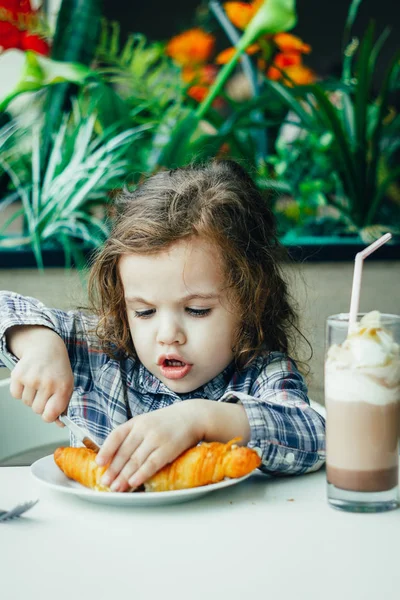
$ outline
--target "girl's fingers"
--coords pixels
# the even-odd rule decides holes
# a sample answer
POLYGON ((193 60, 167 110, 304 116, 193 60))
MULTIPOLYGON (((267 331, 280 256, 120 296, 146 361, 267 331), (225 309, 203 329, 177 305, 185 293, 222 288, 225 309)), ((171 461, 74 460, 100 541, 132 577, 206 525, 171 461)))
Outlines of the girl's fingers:
POLYGON ((132 426, 131 422, 127 420, 127 422, 119 426, 109 434, 105 441, 101 447, 96 457, 95 461, 99 466, 103 466, 110 463, 116 453, 128 435, 131 430, 132 426))
POLYGON ((35 396, 31 405, 32 411, 39 415, 42 415, 46 406, 46 404, 48 400, 48 392, 46 393, 42 390, 38 390, 35 396))
POLYGON ((123 468, 111 486, 112 491, 126 491, 130 486, 128 483, 133 474, 139 470, 143 464, 158 448, 155 448, 154 445, 145 440, 143 440, 141 444, 136 448, 136 451, 131 452, 123 468))
POLYGON ((21 397, 22 402, 26 405, 30 407, 31 407, 35 399, 38 390, 34 389, 35 388, 25 386, 23 389, 21 397))
POLYGON ((102 481, 105 480, 109 482, 104 485, 108 485, 118 478, 118 481, 127 481, 121 474, 128 462, 132 459, 132 455, 136 454, 137 449, 141 447, 142 443, 142 439, 127 438, 126 442, 124 442, 118 450, 104 476, 102 481))
POLYGON ((20 381, 16 380, 13 378, 11 378, 10 387, 10 393, 12 397, 16 399, 21 400, 24 388, 24 387, 20 381))
POLYGON ((122 470, 140 445, 142 444, 143 438, 138 436, 134 436, 131 432, 117 449, 113 457, 109 463, 107 470, 102 479, 102 483, 105 485, 110 485, 120 474, 122 470))
POLYGON ((161 448, 156 448, 153 452, 148 455, 146 459, 138 469, 128 477, 128 483, 129 487, 135 488, 141 485, 156 473, 171 460, 166 459, 165 451, 161 448))
POLYGON ((62 392, 56 392, 48 398, 42 416, 43 420, 47 422, 54 422, 60 415, 65 409, 68 404, 69 396, 67 401, 65 394, 62 392))

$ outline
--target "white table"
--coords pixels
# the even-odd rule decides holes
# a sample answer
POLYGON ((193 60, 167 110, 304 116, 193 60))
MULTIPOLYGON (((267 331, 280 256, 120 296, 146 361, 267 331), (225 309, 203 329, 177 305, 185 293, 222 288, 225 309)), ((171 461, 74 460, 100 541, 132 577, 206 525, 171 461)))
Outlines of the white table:
POLYGON ((348 514, 331 509, 326 502, 324 471, 295 478, 271 479, 258 474, 237 485, 188 503, 150 508, 124 508, 95 504, 42 487, 31 475, 28 467, 2 467, 0 471, 0 508, 9 508, 16 503, 38 497, 41 501, 21 519, 0 524, 0 599, 5 600, 27 600, 36 596, 42 600, 109 600, 126 598, 130 600, 164 599, 185 600, 315 600, 397 600, 400 596, 400 510, 379 514, 348 514))

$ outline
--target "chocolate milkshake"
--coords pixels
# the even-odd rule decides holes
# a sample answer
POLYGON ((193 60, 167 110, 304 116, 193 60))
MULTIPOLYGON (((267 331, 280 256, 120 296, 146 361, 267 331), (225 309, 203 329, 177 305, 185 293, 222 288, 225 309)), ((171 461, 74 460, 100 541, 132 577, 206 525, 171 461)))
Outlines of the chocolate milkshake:
MULTIPOLYGON (((376 310, 364 316, 342 343, 333 343, 328 349, 325 367, 325 393, 327 416, 327 482, 337 488, 351 492, 372 493, 394 490, 397 497, 398 473, 398 443, 400 428, 400 357, 399 346, 394 339, 393 330, 400 326, 400 317, 382 316, 376 310)), ((342 321, 342 334, 345 338, 347 322, 342 321)))

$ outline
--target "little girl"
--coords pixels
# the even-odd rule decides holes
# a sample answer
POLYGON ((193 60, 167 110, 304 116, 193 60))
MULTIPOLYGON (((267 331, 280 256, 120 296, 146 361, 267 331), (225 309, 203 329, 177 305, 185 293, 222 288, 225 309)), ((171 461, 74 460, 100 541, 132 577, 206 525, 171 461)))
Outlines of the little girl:
POLYGON ((234 161, 214 161, 209 164, 161 172, 149 178, 134 192, 125 192, 116 203, 116 217, 110 236, 93 261, 89 282, 89 294, 93 315, 49 309, 39 301, 8 292, 0 292, 0 338, 2 349, 21 359, 11 374, 11 395, 27 404, 46 421, 53 422, 67 407, 70 418, 88 431, 101 447, 96 460, 101 465, 110 463, 103 482, 117 492, 136 487, 191 446, 203 440, 225 442, 239 436, 242 444, 261 449, 263 471, 272 474, 297 474, 317 470, 324 462, 325 434, 324 419, 310 407, 305 383, 289 353, 289 338, 297 332, 296 319, 280 269, 282 250, 277 240, 273 215, 247 173, 234 161))

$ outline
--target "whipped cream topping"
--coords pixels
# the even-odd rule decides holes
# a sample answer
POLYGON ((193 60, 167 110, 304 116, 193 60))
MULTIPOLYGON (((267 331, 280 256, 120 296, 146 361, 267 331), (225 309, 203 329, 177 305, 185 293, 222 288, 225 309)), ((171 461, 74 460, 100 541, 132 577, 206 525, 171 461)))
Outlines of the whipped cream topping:
POLYGON ((395 341, 391 332, 384 328, 382 324, 381 314, 377 311, 372 311, 364 316, 354 327, 344 342, 339 345, 332 345, 328 351, 325 367, 325 381, 326 395, 336 400, 351 401, 363 401, 382 405, 400 400, 400 347, 395 341))

